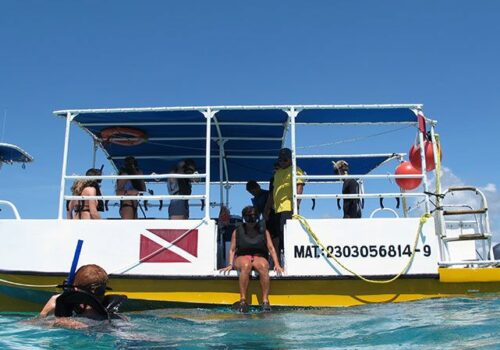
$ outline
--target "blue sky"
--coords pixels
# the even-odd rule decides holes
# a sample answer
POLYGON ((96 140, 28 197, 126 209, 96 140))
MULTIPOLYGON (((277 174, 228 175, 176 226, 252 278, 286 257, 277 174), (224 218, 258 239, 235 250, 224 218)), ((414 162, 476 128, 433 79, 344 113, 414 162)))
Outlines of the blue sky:
MULTIPOLYGON (((35 157, 36 162, 23 171, 19 166, 5 166, 1 173, 0 197, 15 202, 24 218, 56 217, 65 122, 52 116, 52 110, 70 108, 258 104, 423 103, 426 115, 438 120, 449 182, 479 185, 487 191, 498 228, 500 204, 497 188, 499 184, 499 120, 497 104, 500 99, 500 42, 497 37, 500 32, 500 2, 495 1, 212 1, 28 1, 2 0, 0 4, 0 110, 2 141, 21 145, 35 157)), ((90 147, 85 136, 80 134, 75 147, 82 152, 81 168, 87 168, 90 147)), ((80 166, 77 159, 74 171, 80 166)))

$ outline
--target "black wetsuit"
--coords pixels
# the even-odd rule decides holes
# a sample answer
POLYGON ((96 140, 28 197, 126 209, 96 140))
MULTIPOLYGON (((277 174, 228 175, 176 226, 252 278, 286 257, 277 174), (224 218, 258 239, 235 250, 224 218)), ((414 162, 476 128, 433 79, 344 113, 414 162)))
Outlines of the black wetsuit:
POLYGON ((65 290, 56 300, 56 305, 54 313, 56 317, 71 317, 80 315, 84 311, 80 305, 87 305, 91 307, 94 313, 90 318, 104 320, 108 320, 116 318, 121 318, 119 314, 119 308, 128 298, 124 295, 107 295, 102 298, 97 297, 91 293, 83 290, 65 290))
MULTIPOLYGON (((361 218, 361 199, 344 199, 343 206, 344 218, 361 218)), ((359 182, 355 179, 346 179, 343 183, 342 194, 359 194, 359 182)))

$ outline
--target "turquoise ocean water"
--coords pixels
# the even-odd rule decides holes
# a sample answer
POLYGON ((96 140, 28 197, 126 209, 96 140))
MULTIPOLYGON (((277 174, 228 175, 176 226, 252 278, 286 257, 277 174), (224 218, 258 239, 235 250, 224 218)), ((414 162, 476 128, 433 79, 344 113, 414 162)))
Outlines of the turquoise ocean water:
POLYGON ((28 313, 0 313, 0 349, 500 349, 500 299, 498 295, 480 296, 482 297, 438 299, 396 304, 374 304, 351 308, 275 310, 271 313, 261 313, 255 310, 246 315, 236 313, 229 308, 205 309, 168 309, 126 314, 131 322, 118 321, 111 325, 93 324, 86 330, 71 330, 48 327, 44 324, 29 324, 25 322, 35 315, 28 313))

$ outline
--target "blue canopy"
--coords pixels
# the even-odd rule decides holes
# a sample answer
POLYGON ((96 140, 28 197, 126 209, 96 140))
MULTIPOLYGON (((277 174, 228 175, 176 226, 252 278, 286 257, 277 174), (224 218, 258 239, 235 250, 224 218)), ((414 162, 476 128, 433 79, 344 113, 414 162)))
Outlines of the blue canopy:
POLYGON ((33 157, 29 155, 26 151, 15 145, 4 143, 0 143, 0 163, 11 163, 16 162, 27 163, 33 161, 33 157))
MULTIPOLYGON (((96 110, 78 110, 58 111, 54 114, 65 117, 70 114, 74 121, 95 138, 116 168, 122 167, 125 156, 134 156, 145 174, 156 173, 167 173, 182 159, 190 158, 195 161, 200 173, 205 173, 206 123, 205 114, 211 111, 215 112, 211 122, 211 182, 221 179, 219 160, 223 161, 223 179, 231 182, 246 181, 252 179, 259 181, 269 181, 279 149, 283 146, 289 122, 287 111, 294 109, 298 112, 295 122, 300 124, 335 123, 417 123, 417 116, 415 111, 420 109, 420 105, 390 106, 265 106, 149 108, 96 110), (103 138, 103 132, 116 127, 124 128, 124 135, 116 135, 125 139, 134 137, 126 134, 130 130, 145 136, 146 141, 136 145, 119 145, 103 138)), ((340 159, 327 158, 298 159, 296 164, 310 175, 321 175, 333 173, 332 162, 340 159)), ((367 174, 393 155, 361 157, 346 159, 350 165, 350 172, 354 174, 367 174)))

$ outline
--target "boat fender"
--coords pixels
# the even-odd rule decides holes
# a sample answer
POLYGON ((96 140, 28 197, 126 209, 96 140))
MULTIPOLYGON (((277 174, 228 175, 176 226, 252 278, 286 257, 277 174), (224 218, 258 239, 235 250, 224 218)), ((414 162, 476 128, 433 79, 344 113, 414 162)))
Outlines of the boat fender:
POLYGON ((108 142, 119 145, 126 146, 133 146, 141 144, 147 141, 147 136, 145 132, 141 130, 136 128, 124 127, 110 127, 112 128, 107 128, 101 131, 101 137, 103 141, 108 142))
MULTIPOLYGON (((399 187, 405 190, 412 190, 418 187, 422 183, 422 178, 417 177, 415 178, 396 178, 396 182, 399 187)), ((396 169, 395 174, 398 175, 421 175, 421 170, 415 169, 409 160, 404 162, 400 163, 396 169)))

